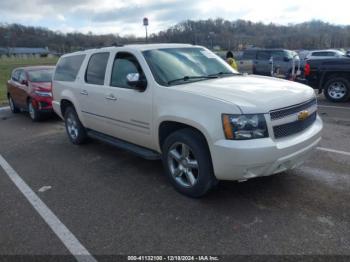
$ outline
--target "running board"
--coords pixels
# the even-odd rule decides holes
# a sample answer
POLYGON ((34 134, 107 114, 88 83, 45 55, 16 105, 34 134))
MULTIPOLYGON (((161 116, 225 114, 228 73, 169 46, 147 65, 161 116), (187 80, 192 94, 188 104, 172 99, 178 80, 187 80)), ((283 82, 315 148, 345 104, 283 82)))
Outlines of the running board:
POLYGON ((132 153, 145 159, 150 160, 159 160, 161 157, 159 153, 155 151, 136 145, 119 139, 113 137, 93 130, 87 130, 87 135, 92 138, 96 139, 114 146, 132 153))

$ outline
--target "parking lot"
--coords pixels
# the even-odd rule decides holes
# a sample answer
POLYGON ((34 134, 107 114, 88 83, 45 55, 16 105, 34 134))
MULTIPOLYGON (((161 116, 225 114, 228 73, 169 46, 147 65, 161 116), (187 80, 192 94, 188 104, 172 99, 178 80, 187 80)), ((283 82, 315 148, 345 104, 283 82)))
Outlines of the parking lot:
POLYGON ((0 167, 0 197, 1 201, 0 216, 0 254, 17 255, 72 255, 72 250, 82 251, 89 259, 89 254, 98 259, 100 255, 156 255, 160 254, 177 255, 228 255, 232 254, 251 255, 350 255, 350 103, 336 104, 327 102, 321 95, 319 101, 319 113, 324 121, 323 139, 318 149, 306 163, 298 169, 278 175, 250 180, 244 183, 223 182, 209 195, 201 199, 190 199, 176 192, 164 177, 161 161, 147 161, 128 153, 97 141, 92 141, 86 145, 78 147, 71 144, 66 136, 63 123, 58 118, 35 124, 24 114, 13 115, 8 109, 0 109, 0 154, 3 158, 2 166, 8 163, 9 167, 6 171, 0 167), (35 194, 28 193, 27 188, 17 180, 19 176, 35 194), (36 196, 43 201, 38 202, 36 196))

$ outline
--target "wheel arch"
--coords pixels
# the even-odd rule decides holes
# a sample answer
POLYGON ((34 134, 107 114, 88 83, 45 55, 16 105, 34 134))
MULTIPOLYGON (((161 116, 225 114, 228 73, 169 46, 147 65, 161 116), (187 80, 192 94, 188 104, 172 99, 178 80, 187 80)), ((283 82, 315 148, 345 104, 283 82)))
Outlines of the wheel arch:
POLYGON ((322 75, 320 83, 321 88, 324 89, 326 88, 325 84, 326 85, 328 81, 334 78, 339 78, 339 77, 347 79, 349 81, 350 81, 350 77, 348 73, 340 71, 338 72, 326 72, 322 75))
POLYGON ((72 106, 76 111, 76 109, 73 102, 72 102, 68 99, 65 98, 61 100, 60 103, 60 108, 62 116, 64 117, 66 111, 69 106, 72 106))
POLYGON ((161 122, 160 122, 158 126, 158 145, 161 153, 162 149, 162 146, 166 138, 171 134, 182 129, 191 129, 199 133, 204 139, 208 148, 209 152, 210 152, 209 142, 208 139, 208 135, 204 132, 200 131, 203 130, 200 126, 198 126, 188 123, 184 121, 174 120, 165 120, 161 122))

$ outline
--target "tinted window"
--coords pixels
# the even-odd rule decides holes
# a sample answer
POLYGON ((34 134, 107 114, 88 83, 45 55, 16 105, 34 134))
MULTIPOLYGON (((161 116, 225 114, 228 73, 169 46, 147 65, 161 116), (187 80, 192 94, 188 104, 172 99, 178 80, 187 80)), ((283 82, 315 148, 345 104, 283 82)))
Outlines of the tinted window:
POLYGON ((69 82, 75 81, 76 77, 78 73, 82 63, 85 57, 85 55, 76 55, 72 56, 66 57, 60 59, 56 67, 55 76, 54 75, 54 80, 61 81, 71 81, 69 82))
POLYGON ((21 70, 19 76, 19 81, 20 83, 25 80, 26 80, 26 75, 24 71, 25 70, 21 70))
POLYGON ((258 51, 257 58, 259 60, 269 60, 271 57, 271 53, 267 51, 260 51, 259 53, 258 51))
POLYGON ((36 70, 30 71, 28 73, 30 82, 51 82, 52 80, 53 69, 44 69, 40 70, 36 70))
POLYGON ((211 52, 202 48, 191 48, 172 48, 156 49, 143 51, 143 54, 157 82, 161 85, 167 86, 172 85, 188 83, 194 81, 204 81, 209 78, 206 77, 220 73, 224 76, 229 77, 237 73, 236 71, 231 68, 228 64, 211 52), (191 79, 187 79, 187 77, 194 77, 191 79))
POLYGON ((243 54, 242 60, 243 59, 249 60, 252 59, 256 59, 256 51, 245 51, 243 54))
POLYGON ((113 66, 111 78, 111 86, 119 87, 124 88, 131 88, 127 82, 127 75, 131 73, 139 73, 141 79, 145 77, 140 65, 137 60, 132 54, 126 53, 118 53, 116 56, 113 66))
POLYGON ((17 70, 13 72, 12 76, 12 80, 18 82, 19 80, 20 70, 17 70))
POLYGON ((329 56, 328 53, 330 52, 315 52, 311 55, 316 56, 329 56))
POLYGON ((287 57, 287 53, 286 55, 283 51, 272 51, 272 52, 271 56, 276 60, 283 60, 285 56, 286 57, 287 57))
POLYGON ((98 53, 91 56, 86 72, 85 79, 86 82, 91 84, 102 85, 104 84, 105 74, 107 64, 109 56, 109 53, 98 53))

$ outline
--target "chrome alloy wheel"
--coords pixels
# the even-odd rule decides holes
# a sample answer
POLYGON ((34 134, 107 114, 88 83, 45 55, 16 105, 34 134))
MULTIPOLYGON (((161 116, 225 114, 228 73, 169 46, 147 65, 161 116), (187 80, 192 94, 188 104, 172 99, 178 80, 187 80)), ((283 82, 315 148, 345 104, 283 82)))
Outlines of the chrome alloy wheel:
POLYGON ((341 82, 334 82, 330 84, 327 90, 329 96, 334 99, 338 100, 343 98, 346 94, 347 90, 345 85, 341 82))
POLYGON ((198 182, 199 174, 199 166, 197 161, 190 147, 183 143, 176 143, 171 146, 168 152, 168 164, 171 174, 177 183, 184 187, 192 187, 198 182))
POLYGON ((69 115, 66 121, 68 133, 70 137, 74 140, 77 139, 79 133, 78 132, 78 126, 76 121, 72 115, 73 114, 69 114, 69 115))
POLYGON ((31 101, 28 103, 28 108, 29 114, 31 118, 31 119, 35 119, 35 111, 31 101))

